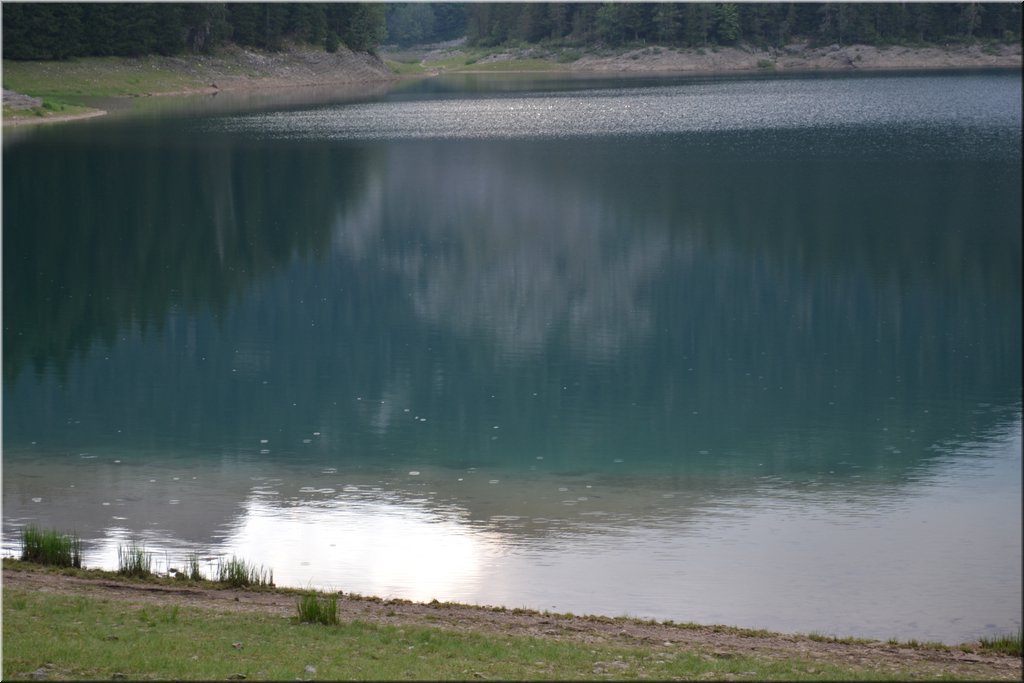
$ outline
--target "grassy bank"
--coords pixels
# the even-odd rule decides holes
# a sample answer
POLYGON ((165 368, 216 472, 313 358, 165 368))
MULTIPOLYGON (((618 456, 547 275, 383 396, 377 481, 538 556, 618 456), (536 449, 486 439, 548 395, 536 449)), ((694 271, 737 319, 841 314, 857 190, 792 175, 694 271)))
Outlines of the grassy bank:
POLYGON ((116 57, 104 57, 52 62, 23 62, 3 60, 3 85, 5 89, 42 99, 42 104, 36 107, 22 108, 3 106, 4 122, 19 124, 78 118, 101 114, 100 110, 82 104, 87 98, 106 97, 135 97, 151 93, 182 92, 199 88, 202 84, 199 79, 181 71, 165 60, 154 57, 133 59, 116 57))
POLYGON ((902 645, 818 636, 801 637, 722 627, 705 627, 431 603, 422 604, 282 589, 236 590, 222 583, 152 576, 146 579, 118 577, 114 572, 47 567, 5 559, 3 602, 4 678, 255 680, 331 679, 513 679, 517 680, 624 679, 793 680, 1020 679, 1019 636, 1015 639, 1017 656, 1002 655, 997 648, 902 645))
MULTIPOLYGON (((333 54, 313 47, 297 45, 275 52, 260 51, 229 45, 208 54, 199 55, 127 57, 93 57, 54 61, 3 61, 3 87, 16 93, 41 98, 52 107, 80 106, 89 103, 90 98, 142 98, 153 95, 172 95, 229 91, 249 92, 301 86, 332 86, 387 82, 395 77, 382 62, 372 54, 341 49, 333 54)), ((18 113, 15 109, 4 106, 5 122, 19 116, 23 121, 35 113, 18 113)), ((67 108, 61 115, 70 118, 73 114, 67 108)))
POLYGON ((131 680, 160 679, 222 680, 238 674, 254 680, 333 679, 532 679, 639 678, 727 678, 734 676, 758 680, 795 680, 904 679, 908 672, 873 672, 791 658, 777 660, 740 656, 719 657, 697 652, 672 652, 663 647, 627 648, 515 636, 502 636, 419 626, 388 626, 355 621, 328 626, 298 623, 297 618, 270 614, 238 614, 190 607, 137 605, 86 596, 34 592, 15 589, 4 591, 4 679, 44 670, 53 678, 109 679, 120 674, 131 680))
POLYGON ((197 76, 191 75, 165 58, 152 56, 136 58, 110 57, 97 57, 60 61, 21 61, 3 60, 3 85, 10 90, 59 102, 68 102, 88 97, 137 96, 152 93, 177 92, 206 86, 197 76))
POLYGON ((837 669, 823 672, 804 662, 762 662, 747 658, 708 661, 696 654, 670 655, 637 649, 595 647, 540 639, 461 633, 438 628, 385 626, 356 622, 327 626, 300 624, 291 618, 265 614, 233 614, 195 608, 127 605, 88 597, 11 590, 4 595, 4 678, 49 669, 53 678, 109 679, 120 674, 131 680, 152 679, 222 680, 238 674, 252 680, 292 680, 296 678, 349 679, 569 679, 589 677, 603 660, 611 670, 631 679, 643 675, 663 679, 679 676, 741 674, 758 678, 845 678, 847 672, 837 669))

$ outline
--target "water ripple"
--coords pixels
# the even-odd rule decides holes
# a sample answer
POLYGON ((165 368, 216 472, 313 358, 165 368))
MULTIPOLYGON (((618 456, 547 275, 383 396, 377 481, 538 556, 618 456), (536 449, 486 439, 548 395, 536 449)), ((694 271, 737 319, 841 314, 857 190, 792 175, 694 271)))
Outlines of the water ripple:
POLYGON ((505 139, 688 133, 735 130, 755 131, 810 128, 839 128, 868 125, 906 128, 948 126, 958 129, 1020 129, 1020 78, 995 75, 986 78, 946 76, 820 80, 814 79, 732 81, 650 87, 520 94, 475 95, 441 100, 392 100, 228 117, 215 122, 221 130, 281 139, 375 140, 384 139, 505 139))

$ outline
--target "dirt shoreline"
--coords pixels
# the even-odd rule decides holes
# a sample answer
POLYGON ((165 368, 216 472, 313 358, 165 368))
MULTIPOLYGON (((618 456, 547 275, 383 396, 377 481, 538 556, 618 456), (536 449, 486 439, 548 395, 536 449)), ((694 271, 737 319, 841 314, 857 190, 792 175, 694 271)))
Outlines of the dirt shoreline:
POLYGON ((91 111, 73 114, 57 114, 38 117, 10 118, 6 118, 2 121, 4 126, 16 127, 20 126, 73 121, 103 116, 108 113, 103 110, 96 109, 91 111))
MULTIPOLYGON (((453 68, 439 63, 468 55, 461 45, 456 43, 403 50, 382 49, 380 56, 343 50, 333 54, 310 48, 295 47, 281 52, 263 52, 232 46, 210 55, 152 58, 148 61, 124 59, 115 67, 122 70, 139 69, 147 63, 197 85, 136 93, 131 96, 179 96, 225 92, 257 93, 296 87, 324 87, 362 83, 381 83, 399 79, 386 65, 385 59, 419 63, 425 73, 402 78, 423 78, 451 72, 546 72, 669 75, 673 74, 806 73, 913 70, 1022 69, 1021 44, 943 46, 939 47, 879 47, 860 45, 812 47, 797 42, 779 49, 761 49, 748 46, 682 49, 651 46, 614 53, 587 52, 570 61, 562 61, 558 54, 538 48, 526 48, 493 53, 470 64, 453 68), (523 69, 516 69, 516 61, 524 61, 523 69), (538 61, 547 67, 538 70, 538 61)), ((13 117, 3 117, 4 127, 77 120, 103 115, 100 110, 78 114, 13 117)), ((5 91, 5 105, 32 100, 5 91)))
MULTIPOLYGON (((850 643, 796 635, 773 634, 716 626, 682 626, 621 618, 585 617, 462 605, 431 603, 427 604, 344 595, 338 601, 339 617, 345 621, 358 620, 379 624, 434 627, 487 634, 515 635, 666 650, 694 652, 713 658, 751 656, 769 659, 796 658, 878 672, 913 671, 924 677, 948 675, 977 680, 1022 680, 1022 660, 1018 657, 970 652, 955 648, 917 648, 893 645, 879 641, 850 643)), ((87 596, 133 604, 161 604, 228 612, 258 612, 272 615, 295 616, 295 591, 254 591, 213 588, 196 585, 172 585, 68 576, 41 570, 3 567, 3 588, 87 596)))

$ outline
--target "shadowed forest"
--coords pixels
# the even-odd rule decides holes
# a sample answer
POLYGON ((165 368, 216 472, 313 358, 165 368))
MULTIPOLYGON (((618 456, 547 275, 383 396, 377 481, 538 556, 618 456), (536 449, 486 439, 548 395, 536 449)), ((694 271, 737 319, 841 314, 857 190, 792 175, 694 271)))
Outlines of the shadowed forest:
POLYGON ((985 41, 1015 42, 1021 39, 1021 5, 1015 3, 397 3, 160 3, 5 3, 3 7, 3 55, 5 59, 44 60, 89 56, 201 53, 227 43, 276 50, 290 43, 321 45, 330 53, 344 46, 352 50, 373 50, 384 44, 412 45, 464 38, 469 45, 488 46, 537 44, 607 47, 653 44, 700 48, 745 43, 763 47, 779 47, 798 40, 814 45, 845 44, 940 44, 985 41))

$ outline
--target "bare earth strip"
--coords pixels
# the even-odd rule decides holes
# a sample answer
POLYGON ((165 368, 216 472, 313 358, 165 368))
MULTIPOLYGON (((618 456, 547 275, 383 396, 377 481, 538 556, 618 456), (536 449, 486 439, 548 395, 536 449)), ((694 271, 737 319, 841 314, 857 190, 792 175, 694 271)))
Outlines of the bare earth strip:
POLYGON ((107 111, 97 109, 91 111, 74 114, 67 114, 65 115, 57 114, 40 117, 10 118, 5 118, 3 122, 5 126, 16 126, 63 122, 91 118, 105 115, 107 111))
MULTIPOLYGON (((1020 657, 970 653, 954 648, 943 649, 899 647, 878 641, 867 643, 832 642, 801 636, 747 632, 726 627, 670 625, 637 620, 555 615, 528 611, 433 603, 426 604, 343 595, 338 601, 339 619, 401 626, 410 625, 505 635, 515 635, 655 649, 695 651, 712 657, 751 656, 766 659, 796 658, 878 672, 916 671, 920 677, 952 676, 971 680, 1021 680, 1024 674, 1020 657)), ((227 612, 257 612, 294 617, 296 606, 295 592, 257 591, 170 586, 73 577, 37 571, 3 569, 3 586, 28 590, 88 596, 134 604, 178 605, 227 612)))

